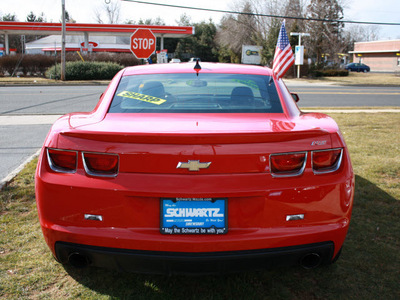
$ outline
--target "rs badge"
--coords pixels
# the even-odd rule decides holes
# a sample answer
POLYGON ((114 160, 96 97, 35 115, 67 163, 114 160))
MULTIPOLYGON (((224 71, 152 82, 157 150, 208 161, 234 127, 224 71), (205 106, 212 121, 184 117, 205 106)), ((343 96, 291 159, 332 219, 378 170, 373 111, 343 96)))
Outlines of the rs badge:
POLYGON ((208 168, 211 164, 211 162, 207 162, 203 163, 198 160, 190 160, 187 162, 179 162, 176 168, 185 168, 189 170, 190 171, 199 171, 200 169, 204 169, 208 168))

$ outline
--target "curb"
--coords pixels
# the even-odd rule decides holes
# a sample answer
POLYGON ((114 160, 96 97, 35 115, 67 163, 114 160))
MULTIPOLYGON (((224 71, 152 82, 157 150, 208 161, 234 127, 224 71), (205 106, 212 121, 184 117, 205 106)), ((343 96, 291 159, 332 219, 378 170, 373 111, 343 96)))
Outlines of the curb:
POLYGON ((20 165, 10 173, 4 178, 0 181, 0 191, 15 177, 22 171, 24 167, 40 154, 41 150, 40 148, 38 151, 29 157, 20 165))
POLYGON ((311 112, 326 113, 372 113, 400 113, 400 108, 398 109, 336 109, 338 110, 332 109, 318 109, 314 110, 310 108, 306 108, 308 109, 299 109, 303 112, 307 112, 307 113, 311 112))

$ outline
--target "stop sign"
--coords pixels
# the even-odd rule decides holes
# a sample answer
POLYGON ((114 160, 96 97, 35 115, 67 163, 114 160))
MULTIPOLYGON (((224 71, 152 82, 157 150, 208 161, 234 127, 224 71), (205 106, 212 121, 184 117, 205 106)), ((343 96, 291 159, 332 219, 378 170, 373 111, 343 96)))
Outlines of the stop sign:
POLYGON ((156 46, 156 38, 150 29, 138 29, 131 35, 130 40, 130 49, 133 54, 139 59, 148 59, 155 50, 156 46))

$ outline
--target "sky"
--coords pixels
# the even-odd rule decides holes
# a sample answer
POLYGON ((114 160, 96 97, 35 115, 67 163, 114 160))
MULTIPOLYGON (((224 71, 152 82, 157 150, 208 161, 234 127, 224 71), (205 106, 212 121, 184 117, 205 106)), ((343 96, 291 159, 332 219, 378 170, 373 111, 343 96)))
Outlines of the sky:
MULTIPOLYGON (((176 21, 180 19, 181 15, 185 14, 190 17, 192 22, 208 21, 211 18, 217 25, 224 14, 184 9, 172 8, 142 4, 125 1, 121 1, 120 21, 131 20, 137 21, 150 18, 154 20, 159 17, 165 21, 166 25, 176 25, 176 21)), ((346 3, 344 14, 346 20, 400 23, 400 0, 341 0, 346 3)), ((25 21, 27 15, 32 11, 34 14, 39 15, 43 12, 48 22, 59 22, 61 13, 61 0, 3 0, 0 9, 0 16, 9 13, 16 14, 19 21, 25 21)), ((111 0, 65 0, 66 9, 71 17, 80 23, 96 23, 95 11, 103 11, 105 3, 111 0)), ((233 10, 232 3, 236 0, 194 0, 190 1, 174 0, 142 0, 144 1, 215 9, 224 10, 233 10)), ((380 36, 382 40, 391 39, 400 39, 400 25, 394 26, 380 26, 380 36)))

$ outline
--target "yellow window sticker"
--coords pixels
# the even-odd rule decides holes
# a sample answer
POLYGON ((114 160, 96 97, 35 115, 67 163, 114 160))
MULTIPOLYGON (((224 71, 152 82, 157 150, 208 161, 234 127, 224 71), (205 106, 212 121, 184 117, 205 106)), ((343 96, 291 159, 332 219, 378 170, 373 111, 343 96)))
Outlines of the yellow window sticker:
POLYGON ((167 101, 168 100, 164 99, 148 95, 134 92, 126 91, 124 91, 116 95, 120 96, 133 99, 150 103, 154 104, 159 105, 167 101))
POLYGON ((259 88, 256 83, 252 80, 247 80, 233 79, 233 82, 237 82, 248 86, 253 89, 258 90, 259 88))

